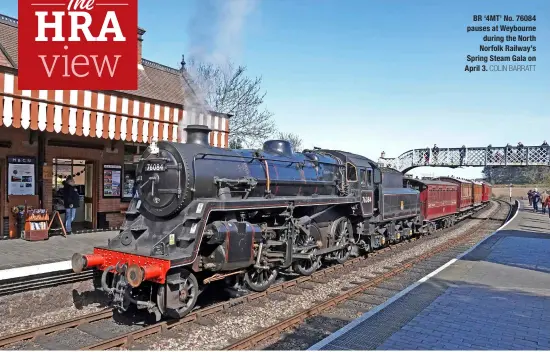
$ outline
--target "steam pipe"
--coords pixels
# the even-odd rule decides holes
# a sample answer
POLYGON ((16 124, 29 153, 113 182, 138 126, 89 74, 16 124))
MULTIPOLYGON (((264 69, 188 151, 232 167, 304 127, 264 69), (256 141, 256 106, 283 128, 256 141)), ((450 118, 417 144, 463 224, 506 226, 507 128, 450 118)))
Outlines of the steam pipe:
POLYGON ((271 193, 270 188, 270 181, 269 168, 267 160, 263 160, 265 166, 266 174, 266 193, 269 194, 271 193))

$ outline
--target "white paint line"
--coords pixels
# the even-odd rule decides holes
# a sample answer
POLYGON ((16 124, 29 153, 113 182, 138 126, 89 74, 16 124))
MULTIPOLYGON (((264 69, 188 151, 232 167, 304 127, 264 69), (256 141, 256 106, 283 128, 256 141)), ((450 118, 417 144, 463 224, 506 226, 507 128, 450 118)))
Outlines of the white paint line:
POLYGON ((347 325, 307 349, 309 350, 318 350, 327 345, 339 337, 362 323, 411 291, 418 286, 445 269, 472 251, 487 239, 503 229, 505 227, 509 225, 517 216, 521 207, 521 203, 517 199, 518 208, 514 216, 510 219, 498 229, 478 242, 475 246, 464 252, 457 257, 451 260, 401 291, 382 304, 367 312, 347 325))
POLYGON ((0 281, 40 274, 51 273, 61 271, 68 270, 72 268, 71 261, 69 260, 67 261, 57 262, 45 264, 35 265, 16 268, 6 269, 0 271, 0 281))

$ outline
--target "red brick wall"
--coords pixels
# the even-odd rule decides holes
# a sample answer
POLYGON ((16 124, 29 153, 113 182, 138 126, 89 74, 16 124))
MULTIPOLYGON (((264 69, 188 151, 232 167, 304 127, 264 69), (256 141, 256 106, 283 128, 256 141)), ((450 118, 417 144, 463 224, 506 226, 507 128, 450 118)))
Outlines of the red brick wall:
MULTIPOLYGON (((104 164, 110 164, 123 165, 124 153, 124 143, 117 140, 114 144, 114 148, 118 149, 116 153, 108 153, 104 150, 61 147, 46 145, 45 161, 48 165, 52 165, 54 158, 63 158, 94 161, 95 185, 95 196, 98 200, 98 207, 93 212, 120 212, 121 206, 121 199, 103 198, 103 184, 102 173, 104 164)), ((12 148, 0 148, 0 159, 2 159, 2 179, 0 191, 2 195, 6 195, 6 176, 7 166, 6 157, 14 155, 23 156, 31 156, 38 157, 38 152, 37 141, 31 146, 25 146, 23 141, 28 141, 30 132, 22 129, 8 128, 0 126, 0 141, 6 141, 8 140, 12 142, 12 148)), ((46 133, 46 139, 52 139, 87 143, 102 144, 106 147, 111 147, 111 141, 97 138, 73 136, 53 133, 46 133)), ((43 190, 44 197, 43 202, 44 209, 52 210, 52 178, 44 179, 43 190)), ((119 226, 123 219, 123 215, 119 213, 117 214, 108 214, 109 226, 119 226)), ((4 216, 9 216, 9 210, 4 205, 4 216)))

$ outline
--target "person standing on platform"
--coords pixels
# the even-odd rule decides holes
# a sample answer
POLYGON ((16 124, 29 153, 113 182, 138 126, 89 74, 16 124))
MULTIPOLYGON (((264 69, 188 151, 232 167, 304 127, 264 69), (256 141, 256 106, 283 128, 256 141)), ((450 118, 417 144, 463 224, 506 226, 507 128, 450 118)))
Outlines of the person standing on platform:
POLYGON ((72 223, 76 215, 76 210, 79 206, 80 198, 77 190, 76 190, 74 181, 72 176, 69 175, 63 184, 64 184, 63 192, 64 206, 66 210, 65 219, 65 224, 67 235, 70 235, 72 231, 72 223))
POLYGON ((527 193, 529 204, 531 207, 532 203, 533 191, 531 190, 530 189, 527 193))
POLYGON ((532 198, 533 208, 535 213, 538 212, 538 204, 540 200, 540 195, 537 189, 535 187, 535 190, 533 194, 533 200, 532 198))
POLYGON ((545 190, 541 195, 542 214, 546 214, 547 202, 549 196, 547 190, 545 190))

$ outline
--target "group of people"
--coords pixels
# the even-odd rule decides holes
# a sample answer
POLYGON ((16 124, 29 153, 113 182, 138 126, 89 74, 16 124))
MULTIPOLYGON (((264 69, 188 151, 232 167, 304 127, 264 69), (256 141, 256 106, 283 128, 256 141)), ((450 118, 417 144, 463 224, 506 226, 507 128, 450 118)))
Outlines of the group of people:
MULTIPOLYGON (((436 164, 438 163, 439 148, 435 143, 431 151, 429 147, 423 150, 423 151, 419 157, 419 164, 423 161, 425 165, 431 164, 430 163, 430 151, 433 158, 433 163, 436 164)), ((460 166, 462 166, 464 162, 464 159, 466 155, 466 147, 464 144, 459 150, 460 162, 460 166)))
POLYGON ((533 189, 535 190, 529 190, 527 194, 528 196, 529 205, 533 206, 534 213, 539 211, 539 203, 541 203, 542 213, 545 214, 548 207, 549 211, 549 217, 550 215, 550 196, 549 192, 545 190, 541 193, 539 193, 537 188, 533 189))

